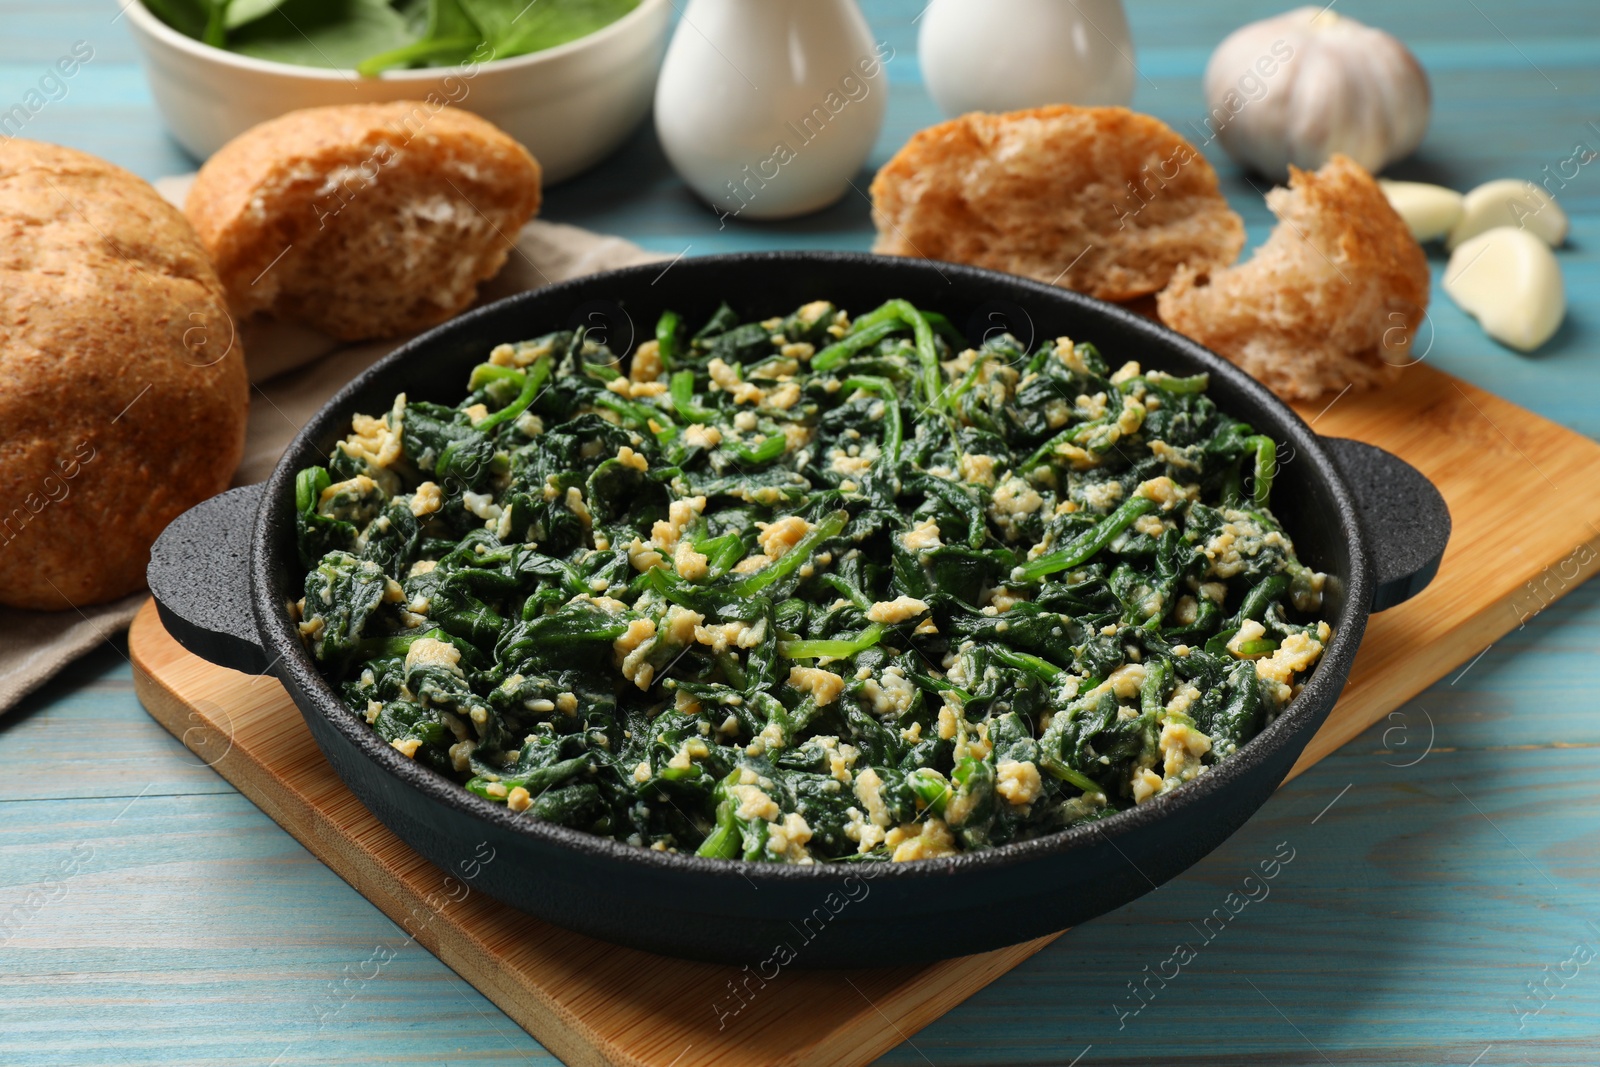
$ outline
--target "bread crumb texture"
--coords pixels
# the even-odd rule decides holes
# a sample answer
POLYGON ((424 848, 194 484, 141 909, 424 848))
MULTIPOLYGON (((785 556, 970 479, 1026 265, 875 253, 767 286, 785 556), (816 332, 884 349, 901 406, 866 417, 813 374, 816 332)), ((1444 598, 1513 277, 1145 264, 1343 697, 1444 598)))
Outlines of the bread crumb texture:
POLYGON ((1121 108, 1059 105, 1003 114, 973 113, 918 132, 879 172, 872 187, 877 252, 965 263, 1013 273, 1108 300, 1126 300, 1161 290, 1184 262, 1202 273, 1232 264, 1244 245, 1244 226, 1220 193, 1216 173, 1195 147, 1158 119, 1121 108))
POLYGON ((222 286, 191 226, 143 180, 94 156, 51 145, 12 138, 0 143, 0 604, 56 611, 113 600, 142 588, 151 544, 171 519, 226 487, 243 451, 248 388, 244 363, 222 286))
POLYGON ((1411 346, 1428 304, 1430 279, 1425 254, 1370 174, 1348 157, 1337 154, 1316 173, 1290 167, 1290 187, 1272 189, 1265 200, 1280 222, 1249 261, 1211 274, 1193 265, 1181 268, 1156 303, 1165 323, 1229 359, 1287 400, 1309 399, 1350 386, 1364 388, 1393 380, 1415 357, 1411 346))
POLYGON ((380 104, 332 106, 295 111, 253 128, 221 148, 201 169, 184 208, 217 266, 236 316, 264 313, 308 325, 344 341, 397 336, 435 325, 469 306, 481 282, 493 276, 505 262, 513 240, 540 204, 540 168, 529 152, 498 128, 469 112, 419 101, 398 101, 380 104))

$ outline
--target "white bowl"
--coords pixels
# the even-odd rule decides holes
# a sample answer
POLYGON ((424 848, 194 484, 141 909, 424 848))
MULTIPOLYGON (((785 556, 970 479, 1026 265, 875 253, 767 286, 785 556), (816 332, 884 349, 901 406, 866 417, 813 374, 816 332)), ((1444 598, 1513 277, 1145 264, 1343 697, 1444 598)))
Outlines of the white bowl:
POLYGON ((540 161, 546 185, 577 175, 612 152, 649 112, 668 33, 671 0, 643 0, 633 12, 590 35, 541 52, 469 66, 391 71, 372 79, 354 73, 264 61, 209 46, 175 31, 134 0, 125 9, 158 107, 177 142, 202 161, 248 128, 293 110, 317 106, 437 97, 483 116, 523 144, 540 161))

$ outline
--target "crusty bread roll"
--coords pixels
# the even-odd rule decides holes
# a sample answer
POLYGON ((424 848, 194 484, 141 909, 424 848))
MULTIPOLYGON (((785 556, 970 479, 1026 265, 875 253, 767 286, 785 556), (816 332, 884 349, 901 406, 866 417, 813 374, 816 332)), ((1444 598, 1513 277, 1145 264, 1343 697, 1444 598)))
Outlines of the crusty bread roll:
POLYGON ((1290 187, 1271 189, 1265 200, 1280 222, 1248 262, 1201 278, 1204 272, 1186 266, 1158 297, 1158 313, 1167 324, 1226 357, 1286 399, 1307 399, 1351 385, 1359 388, 1392 380, 1411 359, 1410 345, 1428 304, 1430 276, 1425 254, 1371 176, 1349 157, 1336 155, 1314 174, 1290 166, 1290 187))
POLYGON ((1223 199, 1214 170, 1193 146, 1158 119, 1121 108, 1059 105, 1005 114, 970 114, 918 132, 878 174, 872 186, 878 252, 966 263, 1018 274, 1108 300, 1126 300, 1160 290, 1182 262, 1206 270, 1233 263, 1244 243, 1244 225, 1223 199))
POLYGON ((402 335, 437 324, 470 305, 480 282, 493 276, 503 264, 518 232, 540 205, 540 167, 522 146, 485 120, 467 112, 414 101, 334 106, 295 111, 249 130, 224 146, 204 165, 188 195, 185 210, 215 262, 237 317, 266 312, 319 329, 345 341, 402 335))
POLYGON ((146 183, 109 163, 73 150, 22 140, 0 141, 0 603, 23 608, 64 609, 112 600, 143 587, 149 547, 168 522, 194 504, 224 489, 242 454, 248 400, 246 374, 221 285, 190 225, 146 183))

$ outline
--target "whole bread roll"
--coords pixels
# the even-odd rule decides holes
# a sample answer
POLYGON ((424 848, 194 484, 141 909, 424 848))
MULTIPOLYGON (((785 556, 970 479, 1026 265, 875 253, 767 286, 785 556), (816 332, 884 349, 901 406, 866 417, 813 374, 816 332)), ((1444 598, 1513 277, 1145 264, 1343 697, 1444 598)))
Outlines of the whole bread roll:
POLYGON ((142 587, 151 543, 179 513, 225 488, 242 454, 248 397, 245 367, 220 283, 190 225, 143 180, 98 158, 66 148, 15 139, 0 143, 0 603, 22 608, 65 609, 117 599, 142 587))
POLYGON ((964 263, 1017 274, 1107 300, 1128 300, 1161 290, 1182 263, 1206 270, 1232 264, 1246 240, 1243 225, 1221 194, 1216 173, 1195 147, 1158 119, 1122 108, 1055 105, 1003 114, 972 113, 920 131, 878 172, 871 188, 878 253, 964 263))
POLYGON ((330 106, 295 111, 252 128, 220 149, 201 169, 184 207, 216 265, 239 319, 262 312, 307 325, 345 341, 397 336, 435 325, 469 306, 480 283, 500 270, 519 231, 540 205, 540 167, 523 147, 492 124, 468 112, 415 100, 379 104, 330 106))

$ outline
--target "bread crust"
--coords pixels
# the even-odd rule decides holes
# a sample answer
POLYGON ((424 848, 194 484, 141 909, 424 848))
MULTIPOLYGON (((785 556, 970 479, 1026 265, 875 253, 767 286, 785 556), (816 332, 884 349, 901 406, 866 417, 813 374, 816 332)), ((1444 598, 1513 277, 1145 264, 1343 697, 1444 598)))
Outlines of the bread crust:
POLYGON ((225 488, 243 452, 248 390, 245 367, 221 285, 189 223, 143 180, 84 152, 12 139, 0 145, 0 603, 23 608, 65 609, 113 600, 143 587, 149 546, 179 513, 225 488))
POLYGON ((1337 155, 1315 173, 1290 166, 1290 185, 1269 191, 1266 202, 1280 221, 1266 242, 1243 264, 1202 277, 1203 272, 1185 267, 1156 300, 1161 320, 1239 365, 1286 400, 1308 399, 1349 386, 1364 388, 1393 380, 1415 358, 1410 345, 1427 311, 1430 277, 1425 254, 1369 173, 1347 156, 1337 155))
POLYGON ((1204 271, 1231 264, 1243 246, 1245 229, 1220 192, 1215 171, 1195 147, 1158 119, 1122 108, 1057 105, 1003 114, 973 113, 918 132, 880 171, 872 184, 873 214, 879 232, 875 252, 967 263, 1018 274, 1108 300, 1127 300, 1161 290, 1182 262, 1204 271))
POLYGON ((519 230, 540 206, 540 167, 515 140, 475 114, 431 102, 399 101, 380 104, 331 106, 294 111, 249 130, 223 147, 201 168, 184 207, 217 267, 237 316, 265 312, 309 325, 346 341, 402 335, 443 321, 472 303, 478 284, 499 271, 519 230))

